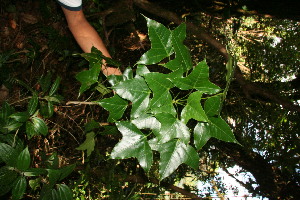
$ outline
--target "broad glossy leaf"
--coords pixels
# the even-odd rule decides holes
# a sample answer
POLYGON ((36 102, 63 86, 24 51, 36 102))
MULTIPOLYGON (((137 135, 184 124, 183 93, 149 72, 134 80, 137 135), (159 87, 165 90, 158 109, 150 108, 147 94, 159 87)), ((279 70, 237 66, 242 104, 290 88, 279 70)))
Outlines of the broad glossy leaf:
POLYGON ((87 90, 94 84, 98 82, 98 79, 101 68, 101 64, 97 63, 93 63, 95 64, 91 64, 91 68, 89 70, 83 71, 79 73, 76 75, 76 79, 81 83, 81 88, 80 86, 79 93, 81 94, 87 90))
POLYGON ((92 152, 93 150, 94 152, 95 142, 95 134, 94 132, 90 132, 86 134, 86 138, 84 142, 78 147, 75 149, 80 150, 84 151, 87 150, 87 156, 90 156, 92 152))
POLYGON ((194 159, 199 161, 199 158, 191 148, 186 144, 180 140, 175 139, 160 145, 159 150, 158 150, 160 154, 160 165, 159 170, 160 178, 161 180, 167 177, 173 173, 182 163, 191 164, 193 168, 197 168, 196 166, 197 162, 190 159, 194 159))
POLYGON ((218 116, 220 113, 221 100, 221 96, 217 95, 219 96, 216 96, 210 97, 205 101, 204 108, 206 115, 211 117, 214 116, 218 116))
POLYGON ((214 84, 209 81, 209 69, 205 61, 203 61, 199 63, 187 77, 179 78, 171 78, 171 81, 179 88, 183 90, 186 90, 195 89, 203 93, 214 94, 221 90, 220 89, 217 85, 214 84))
POLYGON ((32 120, 32 122, 34 129, 35 132, 41 134, 45 136, 48 134, 48 128, 46 124, 43 119, 37 117, 33 117, 32 120))
POLYGON ((54 95, 57 91, 60 84, 61 78, 59 77, 57 77, 55 81, 51 87, 49 92, 49 96, 50 96, 54 95))
POLYGON ((18 169, 22 171, 27 170, 30 166, 31 161, 30 154, 27 146, 19 155, 17 158, 17 162, 16 165, 17 169, 18 169))
POLYGON ((121 75, 110 75, 108 76, 107 77, 107 78, 111 86, 114 86, 120 82, 123 81, 123 76, 121 75))
POLYGON ((67 185, 63 184, 58 184, 57 187, 57 192, 60 200, 71 200, 73 199, 73 195, 72 191, 67 185))
POLYGON ((27 186, 27 182, 24 176, 20 176, 14 183, 14 186, 12 190, 12 200, 18 200, 22 198, 25 192, 27 186))
POLYGON ((33 115, 36 111, 38 104, 38 97, 36 93, 34 93, 28 104, 28 106, 27 110, 29 114, 29 115, 33 115))
POLYGON ((166 67, 173 71, 179 71, 182 73, 181 74, 192 68, 192 62, 190 54, 188 49, 183 43, 183 42, 186 37, 186 25, 184 24, 182 24, 173 30, 171 35, 172 35, 171 39, 172 43, 175 53, 175 58, 164 65, 166 67))
POLYGON ((131 121, 138 129, 150 129, 157 132, 159 131, 161 127, 161 123, 153 116, 148 114, 145 114, 131 121))
POLYGON ((132 102, 132 107, 131 116, 136 118, 137 117, 142 114, 148 108, 149 100, 150 88, 149 90, 148 86, 145 81, 142 77, 135 77, 134 79, 130 79, 119 83, 114 86, 114 90, 119 96, 132 102))
POLYGON ((24 122, 28 120, 30 116, 28 112, 26 111, 24 112, 20 112, 14 113, 11 115, 9 117, 17 121, 18 122, 24 122))
POLYGON ((228 142, 238 143, 234 136, 234 135, 231 129, 227 123, 220 117, 209 117, 210 123, 211 124, 213 125, 213 132, 212 136, 218 139, 223 141, 228 142))
POLYGON ((0 156, 1 160, 5 162, 8 165, 14 167, 16 166, 16 159, 18 155, 18 153, 14 148, 9 145, 4 143, 0 143, 0 156))
POLYGON ((184 161, 184 163, 188 165, 194 169, 197 170, 199 167, 199 160, 200 160, 199 156, 197 152, 192 146, 188 145, 187 144, 186 151, 186 157, 184 161))
POLYGON ((101 101, 95 101, 98 103, 105 109, 110 112, 109 113, 108 122, 113 122, 120 119, 123 115, 128 105, 128 102, 117 95, 114 95, 113 97, 100 100, 101 101))
POLYGON ((156 117, 161 124, 161 128, 159 131, 159 132, 154 131, 154 132, 158 138, 160 143, 164 143, 169 141, 173 139, 173 138, 177 138, 181 140, 185 143, 187 144, 190 140, 190 133, 188 127, 182 122, 170 114, 166 113, 159 113, 161 114, 157 114, 156 117))
POLYGON ((200 100, 201 102, 202 93, 198 91, 193 93, 188 97, 188 98, 186 106, 183 109, 181 113, 181 119, 185 124, 192 118, 198 121, 202 121, 204 122, 208 121, 208 119, 203 109, 200 100))
POLYGON ((128 67, 124 70, 123 75, 123 80, 126 80, 133 79, 133 72, 131 67, 128 67))
POLYGON ((168 78, 165 74, 157 73, 148 73, 144 75, 146 81, 153 93, 153 97, 150 102, 150 109, 153 114, 162 113, 162 112, 171 114, 171 115, 175 116, 176 112, 175 107, 174 109, 172 97, 169 91, 174 86, 171 81, 166 78, 168 78))
POLYGON ((172 54, 173 48, 172 50, 171 35, 171 31, 168 29, 163 25, 157 22, 146 17, 145 17, 147 21, 148 31, 149 38, 151 42, 151 49, 141 56, 140 60, 136 63, 141 64, 149 65, 151 64, 155 64, 159 62, 163 59, 170 56, 172 54))
POLYGON ((212 137, 211 126, 209 123, 199 123, 195 126, 194 131, 194 142, 197 149, 198 150, 199 150, 206 144, 208 140, 212 137))
POLYGON ((136 75, 143 76, 148 73, 150 73, 149 69, 144 65, 139 65, 137 66, 136 75))
POLYGON ((135 125, 127 121, 117 122, 117 127, 122 134, 123 135, 122 139, 114 148, 111 154, 111 157, 115 159, 123 159, 133 157, 137 158, 142 168, 147 172, 149 171, 153 161, 153 158, 152 151, 149 145, 146 137, 135 125))
POLYGON ((207 142, 211 137, 213 137, 223 141, 228 142, 238 143, 233 134, 230 128, 226 122, 220 117, 209 117, 209 122, 207 123, 198 123, 195 128, 194 131, 195 145, 198 150, 202 148, 207 142))

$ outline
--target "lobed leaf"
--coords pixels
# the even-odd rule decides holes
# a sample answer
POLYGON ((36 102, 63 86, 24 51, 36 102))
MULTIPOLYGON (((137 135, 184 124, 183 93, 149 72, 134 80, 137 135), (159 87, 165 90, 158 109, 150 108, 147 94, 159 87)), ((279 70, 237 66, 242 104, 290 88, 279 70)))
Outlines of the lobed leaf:
POLYGON ((84 151, 87 150, 87 156, 90 156, 92 152, 93 150, 94 152, 95 142, 95 134, 94 132, 90 132, 86 134, 86 138, 84 142, 78 147, 75 149, 80 150, 84 151))
POLYGON ((170 56, 172 54, 173 50, 171 40, 171 31, 168 29, 163 25, 157 22, 146 17, 148 29, 149 38, 151 42, 151 49, 141 56, 140 60, 136 63, 141 64, 149 65, 154 64, 155 64, 159 62, 163 59, 170 56))
POLYGON ((186 90, 195 89, 203 93, 214 94, 220 91, 220 88, 216 85, 210 82, 209 79, 209 70, 207 65, 205 61, 203 61, 199 63, 187 77, 179 78, 181 77, 170 78, 171 81, 179 88, 183 90, 186 90))
POLYGON ((153 160, 152 150, 151 149, 149 145, 146 137, 135 125, 127 121, 117 122, 117 127, 123 136, 121 141, 115 146, 111 154, 111 157, 115 159, 122 159, 134 157, 137 158, 142 168, 147 172, 150 170, 153 160))
POLYGON ((167 68, 173 71, 177 71, 181 73, 181 74, 192 68, 192 62, 190 54, 188 49, 183 43, 183 42, 186 37, 186 24, 182 24, 172 31, 171 38, 172 43, 175 53, 175 58, 164 65, 167 68))
POLYGON ((141 77, 136 77, 133 79, 131 79, 120 82, 113 87, 114 90, 119 96, 132 102, 132 105, 131 116, 135 118, 142 114, 148 108, 149 102, 149 98, 150 90, 144 79, 141 77))
POLYGON ((168 113, 160 113, 156 115, 155 116, 161 124, 161 127, 159 131, 154 131, 154 132, 159 140, 160 143, 165 143, 175 138, 177 138, 183 141, 183 142, 187 144, 190 140, 190 133, 188 127, 182 122, 170 114, 168 113))
POLYGON ((101 64, 97 63, 91 64, 90 70, 83 71, 79 73, 76 75, 76 79, 81 83, 81 88, 80 86, 79 93, 81 94, 87 90, 94 84, 98 82, 98 79, 101 68, 101 64))
POLYGON ((167 177, 173 173, 178 167, 180 164, 185 163, 189 165, 194 168, 198 168, 199 157, 195 150, 190 146, 186 144, 183 141, 175 139, 165 143, 164 143, 160 145, 158 150, 160 154, 160 161, 159 170, 160 178, 161 180, 167 177))
POLYGON ((166 75, 165 74, 157 73, 148 73, 144 75, 146 81, 150 89, 151 89, 153 93, 153 97, 150 102, 150 110, 153 114, 162 113, 169 113, 174 116, 175 116, 176 112, 175 107, 174 109, 172 97, 169 91, 174 86, 170 80, 168 80, 166 75))
POLYGON ((110 112, 109 113, 108 122, 113 122, 120 119, 123 115, 128 105, 128 102, 117 95, 114 95, 113 97, 100 100, 101 101, 95 101, 98 103, 105 109, 110 112))
POLYGON ((200 101, 201 101, 202 93, 198 91, 189 95, 186 106, 183 109, 181 113, 181 119, 185 124, 192 118, 198 121, 208 122, 208 119, 202 107, 200 101))

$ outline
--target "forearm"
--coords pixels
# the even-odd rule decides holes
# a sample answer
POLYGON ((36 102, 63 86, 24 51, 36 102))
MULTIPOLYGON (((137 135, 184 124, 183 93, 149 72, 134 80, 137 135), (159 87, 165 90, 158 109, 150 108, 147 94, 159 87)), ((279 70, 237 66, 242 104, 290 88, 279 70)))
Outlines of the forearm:
MULTIPOLYGON (((69 28, 77 42, 84 52, 88 53, 92 50, 91 49, 93 46, 100 50, 104 56, 111 58, 111 57, 102 40, 96 31, 85 18, 82 11, 70 11, 66 9, 63 8, 68 24, 69 28)), ((116 75, 120 75, 121 73, 120 69, 110 67, 106 67, 105 62, 104 63, 102 67, 103 74, 107 76, 112 74, 116 75)))

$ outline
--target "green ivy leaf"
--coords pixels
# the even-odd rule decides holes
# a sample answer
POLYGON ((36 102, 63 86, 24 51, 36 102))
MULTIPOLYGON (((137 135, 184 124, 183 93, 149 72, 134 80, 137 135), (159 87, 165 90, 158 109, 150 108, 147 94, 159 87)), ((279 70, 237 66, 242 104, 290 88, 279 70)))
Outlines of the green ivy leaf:
POLYGON ((34 129, 35 132, 41 134, 45 136, 48 134, 48 128, 46 124, 43 119, 37 117, 33 117, 32 120, 32 122, 34 129))
POLYGON ((11 115, 9 117, 17 121, 18 122, 26 122, 29 118, 30 116, 28 112, 26 111, 24 112, 20 112, 14 113, 11 115))
POLYGON ((200 100, 201 102, 202 93, 198 91, 193 93, 188 97, 188 98, 186 106, 183 109, 181 113, 181 119, 185 124, 192 118, 198 121, 208 122, 208 119, 201 105, 200 100))
POLYGON ((141 64, 149 65, 151 64, 155 64, 159 62, 163 59, 171 55, 173 51, 171 40, 171 31, 168 29, 163 25, 157 22, 146 17, 145 17, 147 21, 148 31, 149 38, 151 42, 151 49, 141 56, 140 60, 136 63, 141 64))
POLYGON ((172 97, 169 91, 174 86, 170 80, 168 80, 166 75, 165 74, 157 73, 148 73, 144 75, 145 77, 146 82, 148 83, 149 87, 153 92, 153 97, 150 102, 150 109, 153 114, 162 113, 162 112, 167 113, 169 113, 174 116, 176 115, 176 111, 173 105, 173 102, 172 97))
POLYGON ((57 77, 55 81, 51 87, 49 92, 49 96, 50 96, 54 95, 57 91, 60 84, 61 78, 62 77, 57 77))
POLYGON ((212 96, 214 97, 210 97, 205 101, 204 108, 206 115, 211 117, 214 116, 218 116, 220 112, 221 100, 221 96, 212 96))
POLYGON ((12 200, 18 200, 22 198, 25 192, 27 186, 27 182, 24 176, 20 176, 14 183, 13 185, 14 185, 13 189, 12 190, 12 200))
POLYGON ((185 163, 196 169, 198 166, 199 157, 195 150, 190 146, 186 144, 183 141, 175 139, 160 145, 159 149, 158 150, 160 154, 160 165, 159 170, 160 178, 161 180, 167 177, 175 171, 178 167, 180 164, 185 163))
POLYGON ((98 103, 105 109, 110 112, 109 113, 108 122, 113 122, 120 119, 123 115, 128 105, 128 102, 117 95, 114 95, 113 97, 100 100, 101 101, 95 101, 98 103))
POLYGON ((58 199, 63 200, 71 200, 73 199, 73 195, 72 191, 67 185, 63 184, 58 184, 57 187, 58 199))
POLYGON ((101 68, 101 64, 97 63, 91 63, 91 67, 89 70, 83 71, 79 73, 76 75, 76 79, 81 83, 81 88, 80 86, 79 93, 81 94, 87 90, 94 84, 98 82, 98 79, 101 68))
POLYGON ((117 127, 120 132, 121 132, 123 136, 121 141, 115 146, 110 156, 114 159, 122 159, 134 157, 138 159, 139 163, 143 169, 147 172, 150 170, 153 160, 152 150, 151 149, 149 145, 146 137, 135 125, 127 121, 117 122, 117 127))
POLYGON ((132 102, 132 104, 131 117, 136 118, 140 115, 148 108, 149 100, 150 88, 149 90, 148 86, 145 81, 142 77, 135 77, 134 79, 130 79, 119 83, 114 86, 114 90, 119 96, 132 102))
POLYGON ((190 133, 188 127, 182 122, 170 114, 166 113, 162 113, 155 115, 155 116, 161 124, 161 128, 160 128, 159 132, 154 131, 154 132, 158 138, 160 143, 164 143, 169 141, 175 138, 181 139, 183 142, 187 144, 190 140, 190 133))
POLYGON ((183 42, 186 37, 186 25, 184 24, 182 24, 172 31, 172 38, 171 36, 172 45, 173 45, 176 57, 172 60, 165 64, 164 66, 173 71, 180 71, 181 74, 192 68, 192 62, 190 54, 188 49, 183 43, 183 42))
POLYGON ((38 97, 36 93, 34 93, 28 104, 28 106, 27 110, 29 114, 29 115, 33 115, 36 111, 38 104, 38 97))
POLYGON ((75 149, 80 150, 84 151, 87 150, 87 156, 90 156, 93 151, 94 151, 95 143, 95 134, 94 132, 90 132, 86 134, 86 138, 84 142, 78 147, 75 149))
POLYGON ((17 168, 18 169, 22 171, 27 170, 30 166, 31 159, 30 158, 30 154, 28 150, 28 147, 26 147, 19 155, 17 158, 16 166, 17 168))
POLYGON ((205 61, 203 61, 198 64, 188 76, 183 78, 171 78, 171 81, 179 88, 183 90, 186 90, 195 89, 203 93, 214 94, 221 90, 220 89, 217 85, 214 84, 209 81, 209 69, 205 61))

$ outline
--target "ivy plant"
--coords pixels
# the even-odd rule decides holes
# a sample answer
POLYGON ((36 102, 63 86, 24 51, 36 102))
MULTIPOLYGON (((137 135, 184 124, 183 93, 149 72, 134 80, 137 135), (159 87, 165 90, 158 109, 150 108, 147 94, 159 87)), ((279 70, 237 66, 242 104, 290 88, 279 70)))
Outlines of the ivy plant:
MULTIPOLYGON (((109 112, 108 122, 115 123, 123 138, 116 144, 111 153, 111 158, 116 159, 136 158, 143 169, 149 172, 153 163, 153 151, 157 151, 160 155, 159 162, 159 175, 160 181, 172 174, 182 163, 198 170, 199 160, 198 151, 204 146, 211 137, 228 142, 238 143, 228 125, 220 116, 220 112, 224 94, 220 87, 209 81, 209 68, 205 60, 195 65, 193 63, 188 49, 183 43, 186 36, 186 25, 183 24, 172 30, 159 23, 146 17, 149 38, 151 42, 151 48, 137 61, 135 70, 129 67, 124 72, 122 76, 110 75, 108 79, 115 96, 96 101, 100 105, 109 112), (129 116, 125 115, 125 110, 129 110, 129 116)), ((90 71, 94 71, 95 58, 99 58, 96 63, 100 63, 103 57, 100 52, 93 48, 91 57, 83 56, 92 63, 90 71)), ((86 90, 91 86, 88 79, 80 79, 82 86, 80 93, 86 90)), ((92 80, 93 84, 99 75, 99 69, 92 80)))

